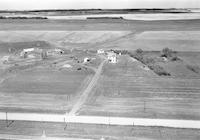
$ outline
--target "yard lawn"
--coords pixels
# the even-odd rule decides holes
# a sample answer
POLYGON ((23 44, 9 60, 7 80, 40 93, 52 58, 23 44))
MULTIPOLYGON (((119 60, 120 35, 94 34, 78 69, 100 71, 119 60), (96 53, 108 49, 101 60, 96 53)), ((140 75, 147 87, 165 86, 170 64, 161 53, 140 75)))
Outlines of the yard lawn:
POLYGON ((0 86, 0 110, 14 111, 18 111, 39 112, 53 112, 64 113, 70 109, 72 103, 79 95, 78 91, 89 82, 93 74, 91 71, 83 70, 79 71, 75 70, 57 70, 49 68, 35 68, 35 69, 20 71, 14 76, 5 80, 0 86))
POLYGON ((92 96, 87 101, 80 111, 80 115, 91 115, 114 116, 133 117, 152 118, 175 119, 189 119, 200 120, 200 110, 198 106, 200 106, 200 93, 199 95, 200 90, 199 86, 200 82, 199 78, 189 78, 185 77, 179 78, 173 77, 161 77, 157 75, 151 71, 144 69, 141 63, 137 62, 133 62, 130 57, 126 56, 122 56, 117 64, 106 64, 98 84, 92 91, 92 96))

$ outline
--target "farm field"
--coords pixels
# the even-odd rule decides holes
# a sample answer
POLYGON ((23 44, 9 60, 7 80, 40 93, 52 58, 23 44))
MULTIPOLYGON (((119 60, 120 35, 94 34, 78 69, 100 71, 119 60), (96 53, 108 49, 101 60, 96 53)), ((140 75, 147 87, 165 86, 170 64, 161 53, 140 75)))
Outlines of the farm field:
POLYGON ((196 31, 200 30, 199 24, 199 19, 189 20, 178 20, 156 21, 142 21, 132 20, 134 21, 128 20, 76 20, 32 20, 26 19, 28 20, 18 19, 14 20, 10 19, 1 19, 0 22, 0 30, 2 31, 25 30, 40 30, 51 31, 49 30, 58 31, 196 31))
POLYGON ((117 40, 118 41, 108 43, 104 45, 103 43, 102 47, 109 48, 123 49, 132 50, 139 48, 140 48, 147 51, 159 51, 166 47, 172 49, 176 51, 186 51, 186 52, 190 51, 197 52, 195 51, 200 51, 199 46, 200 46, 200 42, 199 38, 200 36, 200 32, 198 31, 146 31, 142 32, 136 32, 136 33, 121 39, 117 40))
MULTIPOLYGON (((94 75, 102 59, 96 55, 96 50, 100 48, 107 49, 115 49, 133 51, 140 48, 151 52, 145 55, 158 57, 159 53, 153 53, 150 51, 160 51, 166 47, 179 52, 177 54, 181 61, 169 62, 156 62, 172 75, 168 77, 156 75, 153 71, 149 70, 141 63, 133 59, 129 56, 117 56, 119 61, 115 64, 105 63, 99 79, 90 93, 87 100, 76 115, 110 116, 173 119, 200 120, 200 87, 200 74, 188 69, 187 65, 191 65, 200 66, 200 40, 199 42, 200 32, 199 19, 193 20, 144 21, 116 20, 112 19, 106 20, 23 20, 0 19, 0 61, 5 55, 10 55, 9 48, 13 48, 17 50, 34 47, 45 49, 62 48, 66 53, 64 56, 52 58, 43 61, 28 59, 24 61, 13 61, 8 64, 4 64, 0 63, 0 111, 5 112, 28 112, 64 114, 70 112, 84 90, 94 75), (92 58, 92 62, 84 64, 82 60, 86 57, 92 58), (65 68, 71 66, 73 68, 65 68)), ((125 139, 129 140, 136 139, 172 139, 177 140, 188 139, 195 140, 200 138, 199 134, 199 130, 191 129, 180 129, 149 127, 127 127, 95 125, 79 124, 64 124, 53 123, 16 121, 6 128, 5 122, 0 121, 0 134, 30 135, 41 136, 44 129, 46 132, 47 136, 75 137, 79 137, 99 139, 102 135, 107 137, 108 139, 117 140, 125 139)))
POLYGON ((99 139, 103 137, 108 140, 130 140, 134 139, 141 140, 158 140, 162 139, 181 140, 195 140, 199 139, 200 135, 200 133, 198 129, 182 129, 155 127, 149 127, 127 126, 112 126, 98 125, 78 124, 68 123, 67 125, 64 123, 54 123, 28 122, 16 121, 13 123, 8 127, 6 127, 6 122, 4 121, 0 121, 0 133, 9 135, 9 134, 18 136, 22 135, 27 136, 32 136, 36 137, 41 138, 43 131, 45 131, 46 137, 67 137, 80 138, 99 139))
POLYGON ((7 110, 13 111, 15 110, 24 111, 24 110, 36 112, 54 112, 63 113, 70 109, 72 105, 73 100, 78 96, 78 91, 85 85, 82 83, 86 83, 92 76, 92 72, 77 72, 62 70, 61 71, 48 69, 49 68, 34 68, 36 69, 27 70, 19 72, 15 74, 10 78, 6 79, 0 86, 0 93, 1 99, 0 106, 0 110, 7 110))
POLYGON ((44 43, 40 45, 45 47, 45 43, 50 45, 48 46, 58 46, 66 49, 77 48, 81 49, 90 48, 94 48, 94 50, 97 45, 104 43, 117 40, 120 38, 124 37, 132 33, 131 31, 39 31, 41 30, 35 31, 30 31, 0 31, 0 41, 4 43, 0 46, 7 46, 9 47, 8 43, 14 42, 16 43, 14 44, 18 46, 23 44, 23 45, 27 44, 27 46, 29 42, 44 42, 44 43))
MULTIPOLYGON (((200 91, 199 86, 200 84, 199 75, 192 78, 192 76, 188 78, 183 76, 178 76, 172 72, 172 76, 169 77, 159 76, 149 70, 145 70, 140 62, 135 62, 128 56, 122 56, 117 64, 112 65, 107 63, 104 67, 102 75, 97 86, 93 90, 90 97, 85 104, 80 110, 79 115, 89 115, 112 116, 125 116, 130 117, 153 118, 176 119, 200 120, 199 100, 200 99, 199 92, 200 91)), ((190 59, 195 59, 190 56, 190 59)))
MULTIPOLYGON (((94 74, 93 67, 97 67, 101 60, 93 54, 90 54, 81 50, 79 51, 75 50, 70 53, 65 52, 67 53, 61 56, 51 57, 45 60, 35 59, 27 59, 11 60, 5 64, 1 63, 0 72, 0 110, 3 111, 37 112, 50 113, 65 113, 70 110, 75 101, 80 95, 80 90, 86 86, 94 74), (82 65, 77 62, 78 61, 82 62, 84 57, 90 57, 88 56, 96 58, 89 63, 90 67, 82 64, 82 65), (77 61, 70 57, 74 56, 73 57, 77 56, 77 61), (70 68, 65 68, 65 65, 70 66, 70 68), (82 57, 78 57, 81 53, 82 57)), ((15 49, 16 53, 17 52, 21 51, 19 50, 28 47, 33 47, 37 44, 40 43, 40 47, 44 49, 48 48, 52 48, 54 46, 49 46, 40 42, 27 42, 27 43, 18 42, 9 44, 7 43, 9 47, 2 45, 1 49, 3 53, 0 55, 12 55, 8 52, 8 48, 10 47, 15 49), (27 44, 27 47, 23 44, 27 44)))
POLYGON ((25 30, 21 31, 20 30, 16 31, 0 31, 0 46, 11 47, 13 42, 14 45, 22 47, 26 45, 29 46, 33 46, 36 42, 40 43, 42 48, 56 46, 66 49, 78 48, 79 49, 98 49, 102 48, 107 49, 118 49, 135 50, 138 48, 148 51, 159 51, 167 47, 176 51, 194 51, 192 52, 200 51, 200 41, 199 39, 200 35, 200 31, 141 31, 39 31, 41 30, 36 31, 28 30, 30 31, 25 30))

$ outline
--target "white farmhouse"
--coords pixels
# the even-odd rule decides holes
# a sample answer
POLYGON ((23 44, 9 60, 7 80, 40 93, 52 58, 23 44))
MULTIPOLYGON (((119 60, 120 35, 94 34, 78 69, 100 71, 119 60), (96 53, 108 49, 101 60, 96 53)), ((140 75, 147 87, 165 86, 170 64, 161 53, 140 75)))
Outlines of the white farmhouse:
POLYGON ((96 53, 100 54, 104 54, 105 53, 103 49, 100 49, 96 51, 98 52, 96 53))
POLYGON ((107 53, 108 61, 111 63, 117 63, 117 57, 116 53, 110 52, 107 53))

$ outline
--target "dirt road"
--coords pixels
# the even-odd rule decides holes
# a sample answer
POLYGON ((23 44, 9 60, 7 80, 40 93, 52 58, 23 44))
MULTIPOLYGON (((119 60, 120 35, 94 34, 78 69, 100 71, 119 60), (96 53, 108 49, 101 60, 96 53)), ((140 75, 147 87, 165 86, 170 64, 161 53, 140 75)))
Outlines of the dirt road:
POLYGON ((90 139, 75 138, 64 138, 54 137, 40 136, 42 137, 36 136, 32 136, 18 135, 3 134, 0 134, 0 139, 4 139, 7 140, 5 139, 12 140, 45 140, 43 139, 48 140, 92 140, 90 139))
POLYGON ((76 115, 77 111, 79 111, 79 110, 83 104, 84 104, 88 97, 92 89, 96 84, 101 74, 102 69, 104 64, 106 61, 107 60, 103 60, 96 71, 96 72, 88 86, 86 87, 78 100, 73 107, 69 113, 66 113, 66 115, 76 115))
POLYGON ((71 116, 63 114, 64 115, 52 114, 47 114, 27 113, 10 113, 0 112, 0 120, 7 120, 26 121, 46 122, 55 122, 68 123, 97 124, 112 125, 135 126, 149 126, 164 127, 179 128, 196 129, 200 129, 200 121, 194 120, 185 120, 165 119, 158 119, 138 118, 132 118, 118 117, 98 116, 71 116))

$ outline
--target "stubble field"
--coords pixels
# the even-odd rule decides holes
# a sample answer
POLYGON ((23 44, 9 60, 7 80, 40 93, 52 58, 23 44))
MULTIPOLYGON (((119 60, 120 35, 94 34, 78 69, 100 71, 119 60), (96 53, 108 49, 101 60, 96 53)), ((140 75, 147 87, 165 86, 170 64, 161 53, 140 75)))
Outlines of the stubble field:
POLYGON ((197 75, 192 77, 177 76, 176 74, 172 73, 172 76, 168 77, 159 76, 154 73, 150 70, 145 70, 140 62, 133 62, 129 56, 124 56, 120 58, 118 64, 106 64, 105 66, 98 84, 92 91, 92 95, 88 100, 81 110, 79 114, 86 115, 91 115, 114 116, 120 116, 148 118, 178 119, 189 119, 199 120, 200 116, 200 111, 198 107, 200 98, 199 93, 200 89, 199 88, 200 82, 198 73, 197 75))

